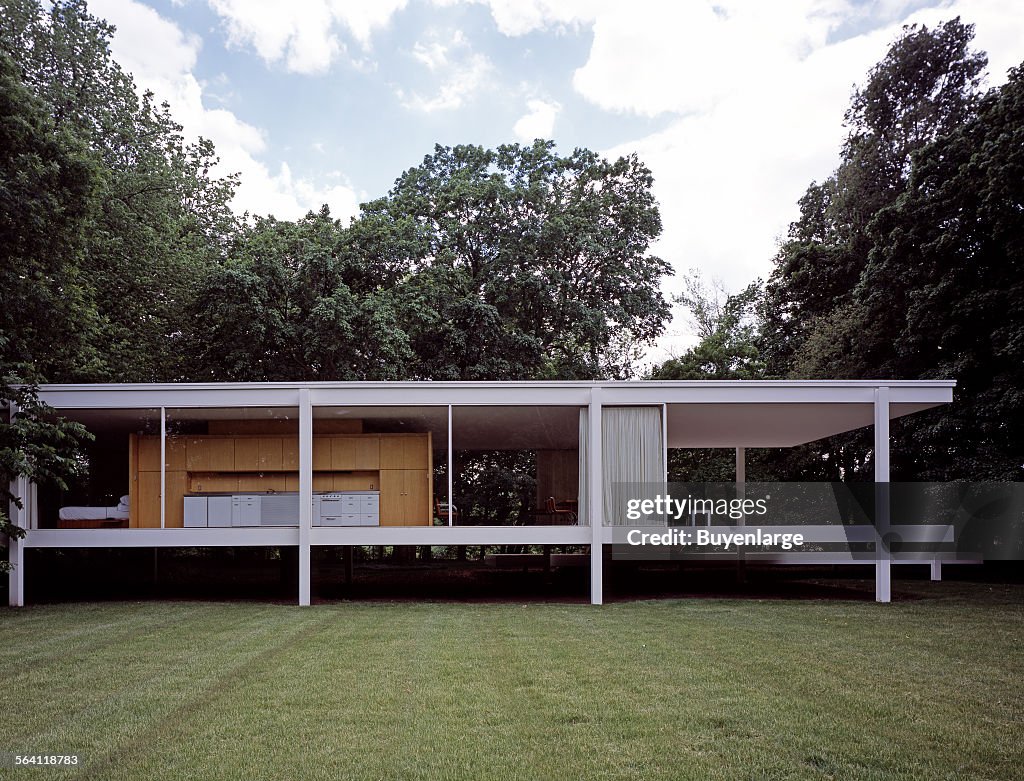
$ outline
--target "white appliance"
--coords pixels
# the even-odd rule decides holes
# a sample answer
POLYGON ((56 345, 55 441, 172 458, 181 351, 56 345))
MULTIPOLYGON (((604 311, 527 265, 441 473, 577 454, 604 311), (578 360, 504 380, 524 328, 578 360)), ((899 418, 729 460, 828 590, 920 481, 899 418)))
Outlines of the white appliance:
POLYGON ((299 519, 299 495, 293 494, 270 494, 260 497, 260 526, 297 526, 299 519))
POLYGON ((379 492, 375 491, 356 492, 352 491, 318 495, 314 497, 313 525, 322 526, 379 526, 379 492))

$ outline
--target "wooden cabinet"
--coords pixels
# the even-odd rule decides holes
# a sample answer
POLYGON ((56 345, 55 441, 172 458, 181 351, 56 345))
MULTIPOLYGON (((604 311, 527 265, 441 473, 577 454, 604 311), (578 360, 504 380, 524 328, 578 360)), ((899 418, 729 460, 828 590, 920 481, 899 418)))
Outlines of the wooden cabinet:
POLYGON ((362 437, 357 439, 356 444, 356 457, 355 470, 378 470, 380 467, 380 436, 362 437))
POLYGON ((428 473, 426 469, 386 469, 380 471, 380 525, 387 526, 429 525, 431 520, 428 473))
MULTIPOLYGON (((138 470, 143 471, 159 471, 161 462, 160 445, 160 435, 143 435, 137 437, 138 457, 138 470)), ((186 467, 186 445, 183 438, 169 436, 166 440, 166 468, 170 471, 184 471, 186 467)))
MULTIPOLYGON (((367 434, 336 431, 313 436, 313 491, 318 492, 347 491, 380 491, 382 525, 430 525, 433 513, 431 488, 432 458, 430 434, 367 434)), ((274 431, 221 433, 167 436, 166 443, 166 502, 164 513, 166 528, 184 526, 184 498, 185 494, 298 491, 299 447, 297 435, 274 431)), ((130 526, 160 528, 160 436, 131 434, 129 464, 130 526)))
POLYGON ((315 436, 313 440, 313 471, 328 471, 332 469, 332 441, 330 437, 325 437, 315 436))
POLYGON ((356 439, 353 437, 335 437, 331 439, 331 469, 336 470, 351 470, 355 469, 356 453, 356 439))
POLYGON ((189 437, 186 441, 186 465, 187 471, 235 471, 235 438, 195 437, 189 437))
MULTIPOLYGON (((129 440, 129 526, 135 528, 159 528, 161 524, 161 503, 164 498, 161 494, 160 449, 160 437, 155 435, 141 435, 131 434, 129 440)), ((164 523, 166 528, 182 527, 183 523, 183 498, 188 488, 188 474, 185 470, 186 462, 186 444, 183 439, 168 437, 166 441, 166 505, 164 511, 164 523)))
POLYGON ((337 471, 358 471, 377 470, 380 465, 380 437, 371 435, 356 437, 333 437, 331 443, 331 463, 330 468, 337 471))
POLYGON ((160 436, 143 435, 138 437, 138 467, 140 471, 159 471, 161 462, 160 449, 160 436))
MULTIPOLYGON (((181 528, 184 524, 184 498, 187 487, 187 471, 167 471, 166 476, 166 487, 165 528, 181 528)), ((159 527, 159 515, 156 522, 159 527)))
POLYGON ((166 459, 167 469, 171 471, 186 471, 186 463, 187 459, 186 446, 186 440, 181 437, 168 437, 166 441, 166 459))
POLYGON ((274 438, 258 438, 258 465, 259 471, 273 471, 278 472, 283 470, 283 442, 280 437, 274 438))
POLYGON ((403 440, 397 436, 382 436, 380 446, 380 465, 382 469, 390 470, 404 468, 404 459, 403 440))
MULTIPOLYGON (((130 518, 130 525, 139 528, 161 528, 161 484, 160 471, 139 472, 138 483, 138 498, 136 515, 130 518)), ((164 528, 179 528, 183 526, 183 500, 187 490, 187 473, 183 471, 166 471, 166 504, 164 510, 164 528)))
POLYGON ((426 434, 386 434, 380 436, 380 451, 379 468, 384 469, 428 469, 430 461, 430 436, 426 434))
POLYGON ((138 485, 139 497, 139 510, 138 517, 132 525, 141 528, 160 528, 160 493, 161 481, 160 472, 147 471, 139 473, 138 485))
MULTIPOLYGON (((232 471, 256 472, 259 468, 258 438, 252 437, 239 437, 224 441, 231 441, 234 452, 232 471)), ((211 443, 217 441, 210 439, 211 443)))
POLYGON ((299 467, 299 449, 297 436, 281 438, 282 448, 282 469, 285 471, 298 471, 299 467))

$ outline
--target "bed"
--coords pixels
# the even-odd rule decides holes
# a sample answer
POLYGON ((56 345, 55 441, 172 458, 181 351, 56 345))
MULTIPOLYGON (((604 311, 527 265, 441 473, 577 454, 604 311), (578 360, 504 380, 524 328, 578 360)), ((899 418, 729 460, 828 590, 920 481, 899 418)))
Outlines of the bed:
POLYGON ((122 496, 116 506, 99 507, 95 506, 68 506, 59 508, 59 528, 89 528, 122 527, 128 525, 129 515, 129 496, 122 496))

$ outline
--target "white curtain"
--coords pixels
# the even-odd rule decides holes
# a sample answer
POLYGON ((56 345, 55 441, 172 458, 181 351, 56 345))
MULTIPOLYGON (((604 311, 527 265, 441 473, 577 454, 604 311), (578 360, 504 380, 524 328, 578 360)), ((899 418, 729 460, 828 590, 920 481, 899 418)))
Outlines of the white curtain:
MULTIPOLYGON (((665 471, 663 431, 660 406, 637 407, 602 407, 602 452, 603 512, 605 525, 625 525, 629 522, 624 515, 627 498, 652 499, 664 491, 665 471)), ((579 446, 580 459, 579 508, 580 523, 589 523, 589 500, 587 488, 587 476, 589 432, 588 411, 585 407, 580 413, 579 446)))
POLYGON ((579 460, 578 525, 590 525, 589 504, 589 496, 587 476, 587 471, 589 467, 589 432, 588 409, 583 407, 580 412, 579 425, 579 460))

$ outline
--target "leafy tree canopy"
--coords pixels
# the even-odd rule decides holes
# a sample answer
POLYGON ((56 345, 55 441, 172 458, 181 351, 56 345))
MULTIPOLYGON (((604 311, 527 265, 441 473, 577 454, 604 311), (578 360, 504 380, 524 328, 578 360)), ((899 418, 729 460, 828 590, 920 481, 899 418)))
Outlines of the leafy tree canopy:
POLYGON ((422 164, 403 173, 387 196, 366 204, 352 231, 363 237, 372 231, 376 240, 360 242, 376 265, 399 264, 410 296, 403 320, 417 359, 413 376, 440 379, 581 378, 629 376, 642 347, 660 334, 670 310, 659 289, 662 278, 672 272, 667 263, 646 253, 662 227, 651 190, 652 175, 633 155, 609 162, 586 150, 576 150, 565 158, 555 153, 553 142, 538 141, 532 146, 504 145, 493 151, 474 146, 438 147, 422 164))

